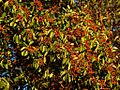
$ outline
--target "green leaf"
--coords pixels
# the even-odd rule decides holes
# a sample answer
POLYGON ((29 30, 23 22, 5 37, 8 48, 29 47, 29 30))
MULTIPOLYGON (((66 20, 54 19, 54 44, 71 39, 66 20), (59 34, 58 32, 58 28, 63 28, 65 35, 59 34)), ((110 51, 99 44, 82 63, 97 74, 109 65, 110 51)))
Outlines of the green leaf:
POLYGON ((21 51, 25 49, 27 47, 23 47, 20 49, 21 51))
POLYGON ((43 48, 43 44, 40 45, 40 49, 42 52, 43 48))
POLYGON ((43 46, 42 51, 42 53, 44 53, 46 49, 46 46, 43 46))
POLYGON ((45 72, 44 77, 45 78, 47 78, 49 75, 49 70, 48 68, 45 72))
POLYGON ((67 62, 67 58, 64 58, 62 62, 62 64, 65 64, 67 62))
POLYGON ((46 56, 48 53, 49 52, 45 52, 44 56, 46 56))
POLYGON ((112 52, 116 52, 118 49, 118 48, 114 46, 112 50, 112 52))
MULTIPOLYGON (((44 82, 46 83, 42 83, 42 86, 46 88, 48 87, 48 82, 44 82)), ((37 88, 37 90, 38 90, 38 89, 37 88)))
POLYGON ((28 51, 25 50, 21 52, 22 57, 23 56, 27 56, 28 55, 28 51))
POLYGON ((26 46, 27 46, 29 45, 25 42, 22 43, 26 46))
POLYGON ((0 78, 0 89, 3 90, 4 89, 5 90, 9 90, 10 84, 9 86, 9 82, 5 79, 7 78, 0 78))
POLYGON ((3 69, 4 67, 3 60, 2 62, 1 60, 0 65, 3 69))
POLYGON ((2 15, 2 17, 3 19, 6 15, 5 11, 2 15))
POLYGON ((54 74, 52 73, 48 75, 50 76, 48 77, 52 78, 54 74))
POLYGON ((38 70, 39 66, 38 61, 36 60, 34 60, 33 64, 33 68, 34 66, 36 70, 37 68, 38 70))
POLYGON ((17 43, 19 43, 19 37, 16 33, 13 37, 13 40, 17 43))
POLYGON ((71 78, 69 73, 68 76, 68 82, 71 82, 71 78))
POLYGON ((0 22, 4 21, 3 20, 0 16, 0 22))
POLYGON ((82 37, 81 40, 83 44, 85 40, 85 37, 82 37))
POLYGON ((63 78, 63 81, 67 81, 66 80, 67 75, 66 74, 63 78))
POLYGON ((12 22, 11 21, 10 26, 13 26, 14 24, 14 22, 12 22))
POLYGON ((33 44, 35 42, 31 40, 30 41, 29 45, 33 44))
POLYGON ((16 40, 15 38, 16 43, 19 43, 19 38, 17 34, 16 36, 16 40))
POLYGON ((33 85, 32 90, 39 90, 34 86, 33 85))
POLYGON ((44 63, 46 63, 46 57, 44 55, 44 63))
POLYGON ((33 33, 33 39, 36 40, 37 40, 36 35, 35 37, 35 33, 33 33))
POLYGON ((26 37, 23 37, 23 40, 26 41, 26 37))
POLYGON ((71 68, 71 63, 69 63, 68 66, 68 70, 72 69, 71 68))
POLYGON ((25 22, 23 20, 22 23, 23 27, 25 27, 25 22))
POLYGON ((20 35, 18 35, 19 39, 21 39, 23 37, 20 35))
POLYGON ((16 13, 16 7, 17 6, 13 5, 12 13, 16 13))
POLYGON ((62 77, 66 74, 66 71, 61 71, 60 74, 61 78, 62 77))
POLYGON ((70 4, 72 5, 75 4, 74 0, 70 0, 70 4))
POLYGON ((65 39, 64 38, 64 35, 61 31, 60 34, 61 40, 65 39))
POLYGON ((70 9, 70 7, 71 6, 67 5, 68 9, 70 9))
POLYGON ((8 64, 6 64, 4 65, 7 70, 8 68, 8 64))
POLYGON ((6 1, 4 5, 4 11, 6 8, 7 7, 9 6, 9 1, 6 1))
POLYGON ((110 81, 110 86, 112 89, 113 85, 110 81))
POLYGON ((96 53, 99 47, 99 42, 97 40, 96 43, 97 47, 96 47, 95 51, 96 53))
POLYGON ((17 34, 14 34, 13 39, 15 42, 16 35, 17 34))
POLYGON ((12 54, 11 53, 11 51, 8 51, 8 55, 12 54))
POLYGON ((54 32, 51 32, 50 35, 51 40, 54 36, 54 32))
POLYGON ((87 73, 86 69, 83 74, 84 77, 87 73))

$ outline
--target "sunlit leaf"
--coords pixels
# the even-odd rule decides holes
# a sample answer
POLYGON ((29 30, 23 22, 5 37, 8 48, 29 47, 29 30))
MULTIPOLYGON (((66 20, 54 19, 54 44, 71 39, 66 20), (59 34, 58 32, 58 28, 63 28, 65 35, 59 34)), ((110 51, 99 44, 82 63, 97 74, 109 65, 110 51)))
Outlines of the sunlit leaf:
POLYGON ((9 1, 6 1, 4 5, 4 9, 7 9, 5 8, 9 6, 9 1))
POLYGON ((64 58, 62 62, 62 64, 65 64, 67 62, 67 58, 64 58))
POLYGON ((50 35, 51 40, 54 36, 54 32, 51 32, 50 35))
POLYGON ((35 42, 31 40, 30 39, 29 45, 33 44, 35 42))
POLYGON ((64 36, 64 34, 60 32, 61 40, 63 40, 64 36))
POLYGON ((54 74, 52 73, 48 76, 51 78, 52 78, 54 74))
POLYGON ((12 22, 11 21, 10 26, 13 26, 14 24, 14 22, 12 22))
POLYGON ((27 47, 23 47, 20 49, 21 51, 25 49, 27 47))
POLYGON ((71 63, 69 63, 68 66, 68 70, 72 69, 71 68, 71 63))
POLYGON ((43 46, 42 48, 42 52, 43 54, 46 50, 46 46, 43 46))
POLYGON ((62 78, 66 73, 66 71, 61 71, 60 74, 62 78))
POLYGON ((19 43, 19 38, 17 34, 15 39, 16 43, 19 43))
POLYGON ((44 63, 46 63, 46 57, 44 55, 44 63))
POLYGON ((3 89, 4 87, 4 90, 9 90, 9 88, 10 86, 8 81, 4 78, 0 78, 0 89, 3 89))
POLYGON ((21 52, 22 57, 23 56, 27 56, 28 55, 28 51, 25 50, 21 52))

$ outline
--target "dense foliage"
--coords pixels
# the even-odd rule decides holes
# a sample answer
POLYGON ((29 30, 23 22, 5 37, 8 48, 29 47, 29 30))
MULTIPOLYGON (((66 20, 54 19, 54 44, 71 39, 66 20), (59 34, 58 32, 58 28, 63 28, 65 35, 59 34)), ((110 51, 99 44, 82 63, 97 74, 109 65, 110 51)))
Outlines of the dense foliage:
POLYGON ((19 85, 23 88, 26 83, 34 90, 41 90, 45 89, 56 90, 62 90, 64 89, 69 90, 69 89, 73 90, 77 89, 80 90, 86 88, 92 90, 96 90, 103 89, 107 88, 117 90, 120 88, 120 55, 119 44, 120 46, 119 20, 120 8, 118 8, 120 4, 119 0, 102 0, 80 0, 76 3, 72 0, 11 0, 5 1, 0 0, 0 62, 0 72, 1 76, 6 70, 7 75, 0 78, 0 89, 6 90, 13 89, 19 85), (112 33, 117 32, 116 35, 112 33))

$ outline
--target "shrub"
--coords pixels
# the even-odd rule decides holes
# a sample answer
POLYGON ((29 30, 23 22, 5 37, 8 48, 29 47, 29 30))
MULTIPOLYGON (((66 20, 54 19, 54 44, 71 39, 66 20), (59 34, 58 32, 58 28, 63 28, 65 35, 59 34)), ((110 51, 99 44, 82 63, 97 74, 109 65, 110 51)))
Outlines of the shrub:
POLYGON ((0 84, 4 81, 7 83, 3 84, 5 85, 1 84, 0 88, 5 88, 4 86, 7 84, 8 88, 14 89, 15 86, 20 85, 22 87, 27 83, 33 89, 65 89, 77 89, 79 90, 84 88, 91 89, 102 89, 107 88, 112 89, 116 89, 120 88, 119 85, 120 79, 119 74, 119 67, 120 69, 119 60, 119 51, 117 47, 113 47, 114 36, 111 28, 112 24, 112 20, 115 19, 115 23, 118 22, 118 16, 119 10, 111 10, 118 6, 119 2, 120 1, 116 0, 113 4, 112 0, 108 0, 104 1, 100 0, 80 1, 80 3, 74 3, 70 0, 61 1, 60 4, 57 0, 53 6, 50 0, 50 2, 35 0, 31 1, 23 0, 9 0, 5 2, 0 1, 1 6, 0 13, 1 14, 0 21, 0 61, 1 73, 7 70, 9 75, 6 77, 2 77, 0 84), (114 4, 114 6, 110 6, 114 4))

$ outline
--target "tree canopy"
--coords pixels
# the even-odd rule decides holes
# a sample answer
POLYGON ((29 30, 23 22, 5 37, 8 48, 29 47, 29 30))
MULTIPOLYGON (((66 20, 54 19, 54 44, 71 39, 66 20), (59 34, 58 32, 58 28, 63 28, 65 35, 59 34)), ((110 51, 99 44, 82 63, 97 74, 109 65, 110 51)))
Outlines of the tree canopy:
POLYGON ((120 20, 119 15, 120 17, 120 0, 77 0, 76 4, 73 0, 5 0, 0 0, 0 62, 0 75, 1 73, 0 82, 0 89, 7 90, 11 90, 15 88, 19 85, 22 89, 27 83, 30 88, 34 90, 41 90, 45 89, 56 90, 61 90, 65 89, 70 90, 74 90, 76 89, 81 90, 85 88, 93 90, 106 89, 112 89, 116 90, 120 88, 120 53, 120 34, 119 30, 120 24, 119 25, 120 20), (6 72, 6 76, 2 77, 6 72))

